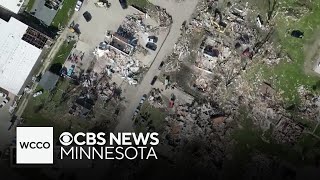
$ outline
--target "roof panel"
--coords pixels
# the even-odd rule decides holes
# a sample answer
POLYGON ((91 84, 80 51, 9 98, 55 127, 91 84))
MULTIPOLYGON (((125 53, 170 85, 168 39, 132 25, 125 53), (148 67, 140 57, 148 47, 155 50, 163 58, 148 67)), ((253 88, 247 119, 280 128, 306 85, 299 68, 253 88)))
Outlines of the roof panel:
POLYGON ((0 5, 5 8, 17 14, 19 11, 25 0, 0 0, 0 5))
POLYGON ((12 17, 8 23, 0 19, 0 27, 1 31, 0 36, 0 87, 7 90, 15 95, 19 94, 20 91, 38 59, 42 51, 34 46, 22 40, 22 37, 28 27, 28 26, 13 18, 12 17))

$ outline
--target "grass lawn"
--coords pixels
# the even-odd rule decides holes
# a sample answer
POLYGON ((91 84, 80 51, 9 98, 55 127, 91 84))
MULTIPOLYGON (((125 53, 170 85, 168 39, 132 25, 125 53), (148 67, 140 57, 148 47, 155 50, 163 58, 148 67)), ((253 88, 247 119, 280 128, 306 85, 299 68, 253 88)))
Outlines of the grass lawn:
POLYGON ((74 10, 77 0, 64 0, 63 3, 62 7, 57 13, 51 25, 55 27, 63 27, 67 26, 70 19, 74 12, 74 10))
MULTIPOLYGON (((266 79, 273 77, 274 81, 272 82, 278 89, 284 91, 283 96, 287 102, 294 103, 298 103, 299 99, 298 95, 297 88, 302 85, 312 91, 312 88, 320 78, 313 75, 306 74, 304 67, 305 60, 306 54, 305 56, 304 46, 308 44, 312 44, 315 39, 315 32, 319 29, 318 26, 320 23, 320 1, 311 1, 312 5, 312 10, 297 21, 289 19, 289 20, 282 16, 278 15, 276 21, 276 37, 279 41, 282 47, 284 52, 292 59, 292 62, 283 61, 278 65, 274 67, 264 67, 263 69, 266 79), (291 37, 288 33, 289 28, 291 30, 300 30, 304 32, 304 38, 302 39, 291 37)), ((294 1, 290 0, 282 0, 287 3, 285 6, 290 8, 293 7, 299 7, 294 1)))
POLYGON ((72 41, 68 43, 65 41, 59 48, 59 50, 52 61, 52 64, 61 63, 59 64, 64 64, 64 63, 68 57, 71 51, 72 50, 75 43, 75 41, 72 41))
POLYGON ((32 8, 35 2, 35 0, 29 0, 29 1, 26 7, 26 11, 29 12, 30 12, 30 11, 32 8))
POLYGON ((43 94, 37 97, 31 97, 25 110, 22 116, 25 120, 25 125, 30 126, 53 126, 55 129, 55 134, 59 134, 69 127, 68 118, 62 117, 68 113, 68 106, 65 102, 61 104, 63 90, 64 91, 71 87, 68 80, 60 80, 57 85, 57 91, 53 92, 44 91, 43 94))
POLYGON ((140 8, 145 9, 146 9, 149 2, 146 0, 128 0, 128 5, 134 5, 140 8))
MULTIPOLYGON (((72 88, 68 80, 60 79, 57 84, 56 90, 51 92, 45 91, 44 90, 43 94, 37 97, 31 97, 25 110, 23 114, 23 118, 25 119, 25 125, 30 126, 53 126, 55 129, 55 135, 60 133, 64 131, 69 127, 72 117, 63 117, 68 114, 69 108, 66 101, 62 102, 63 98, 62 96, 64 92, 71 88, 72 88)), ((75 43, 75 41, 68 43, 65 41, 59 48, 59 50, 54 58, 51 63, 54 64, 59 63, 63 65, 70 53, 75 43)), ((42 89, 39 85, 36 90, 38 91, 42 89)), ((73 126, 76 127, 77 125, 73 126)))
MULTIPOLYGON (((148 117, 147 121, 151 120, 151 125, 155 127, 156 132, 161 132, 164 126, 164 122, 167 115, 165 111, 162 109, 156 108, 151 105, 147 102, 145 102, 141 108, 140 115, 147 114, 145 113, 149 113, 149 119, 148 117)), ((135 120, 135 121, 140 125, 136 126, 136 131, 139 132, 146 132, 146 126, 147 122, 140 123, 138 122, 141 122, 141 117, 138 116, 135 120)))

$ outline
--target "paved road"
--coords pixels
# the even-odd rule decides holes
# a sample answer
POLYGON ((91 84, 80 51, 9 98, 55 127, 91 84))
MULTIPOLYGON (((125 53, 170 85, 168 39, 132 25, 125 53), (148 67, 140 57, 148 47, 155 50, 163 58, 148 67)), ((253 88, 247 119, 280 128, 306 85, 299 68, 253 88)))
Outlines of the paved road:
POLYGON ((185 20, 189 20, 198 2, 197 0, 185 0, 184 2, 178 3, 174 0, 151 0, 150 2, 161 7, 166 8, 168 13, 172 15, 173 21, 170 31, 167 37, 154 61, 149 70, 142 81, 140 85, 135 88, 129 89, 134 92, 131 97, 125 97, 128 99, 128 103, 126 104, 126 108, 120 117, 118 126, 116 127, 115 132, 133 131, 133 126, 132 117, 134 113, 135 109, 136 109, 143 94, 147 94, 151 91, 152 87, 150 84, 154 76, 159 76, 160 72, 158 68, 161 62, 165 57, 167 55, 171 53, 175 44, 180 36, 180 29, 182 24, 185 20))

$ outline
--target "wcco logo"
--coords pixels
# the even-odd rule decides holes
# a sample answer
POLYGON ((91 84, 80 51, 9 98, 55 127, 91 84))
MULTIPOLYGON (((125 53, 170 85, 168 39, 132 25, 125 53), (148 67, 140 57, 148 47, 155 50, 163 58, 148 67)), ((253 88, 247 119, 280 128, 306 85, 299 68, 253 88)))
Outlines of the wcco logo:
POLYGON ((16 162, 18 164, 53 164, 53 127, 17 127, 17 133, 16 162))
POLYGON ((49 142, 20 142, 20 145, 22 149, 29 149, 27 148, 36 149, 49 149, 51 145, 50 144, 49 142))

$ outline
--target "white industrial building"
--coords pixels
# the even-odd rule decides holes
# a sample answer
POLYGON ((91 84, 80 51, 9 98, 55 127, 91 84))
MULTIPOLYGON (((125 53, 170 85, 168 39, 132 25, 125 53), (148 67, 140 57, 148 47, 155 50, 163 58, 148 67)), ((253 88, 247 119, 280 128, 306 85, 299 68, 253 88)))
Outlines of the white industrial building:
MULTIPOLYGON (((35 40, 30 41, 29 36, 37 32, 30 28, 26 25, 19 21, 13 18, 11 18, 8 23, 0 18, 0 68, 0 88, 4 89, 15 95, 19 95, 23 91, 25 82, 29 76, 39 57, 42 51, 41 47, 37 47, 27 42, 29 39, 29 42, 33 42, 35 40)), ((0 0, 2 2, 5 0, 0 0)), ((8 0, 6 1, 12 1, 8 0)))
POLYGON ((17 14, 19 11, 25 0, 0 0, 0 6, 1 6, 6 9, 11 11, 17 14))

